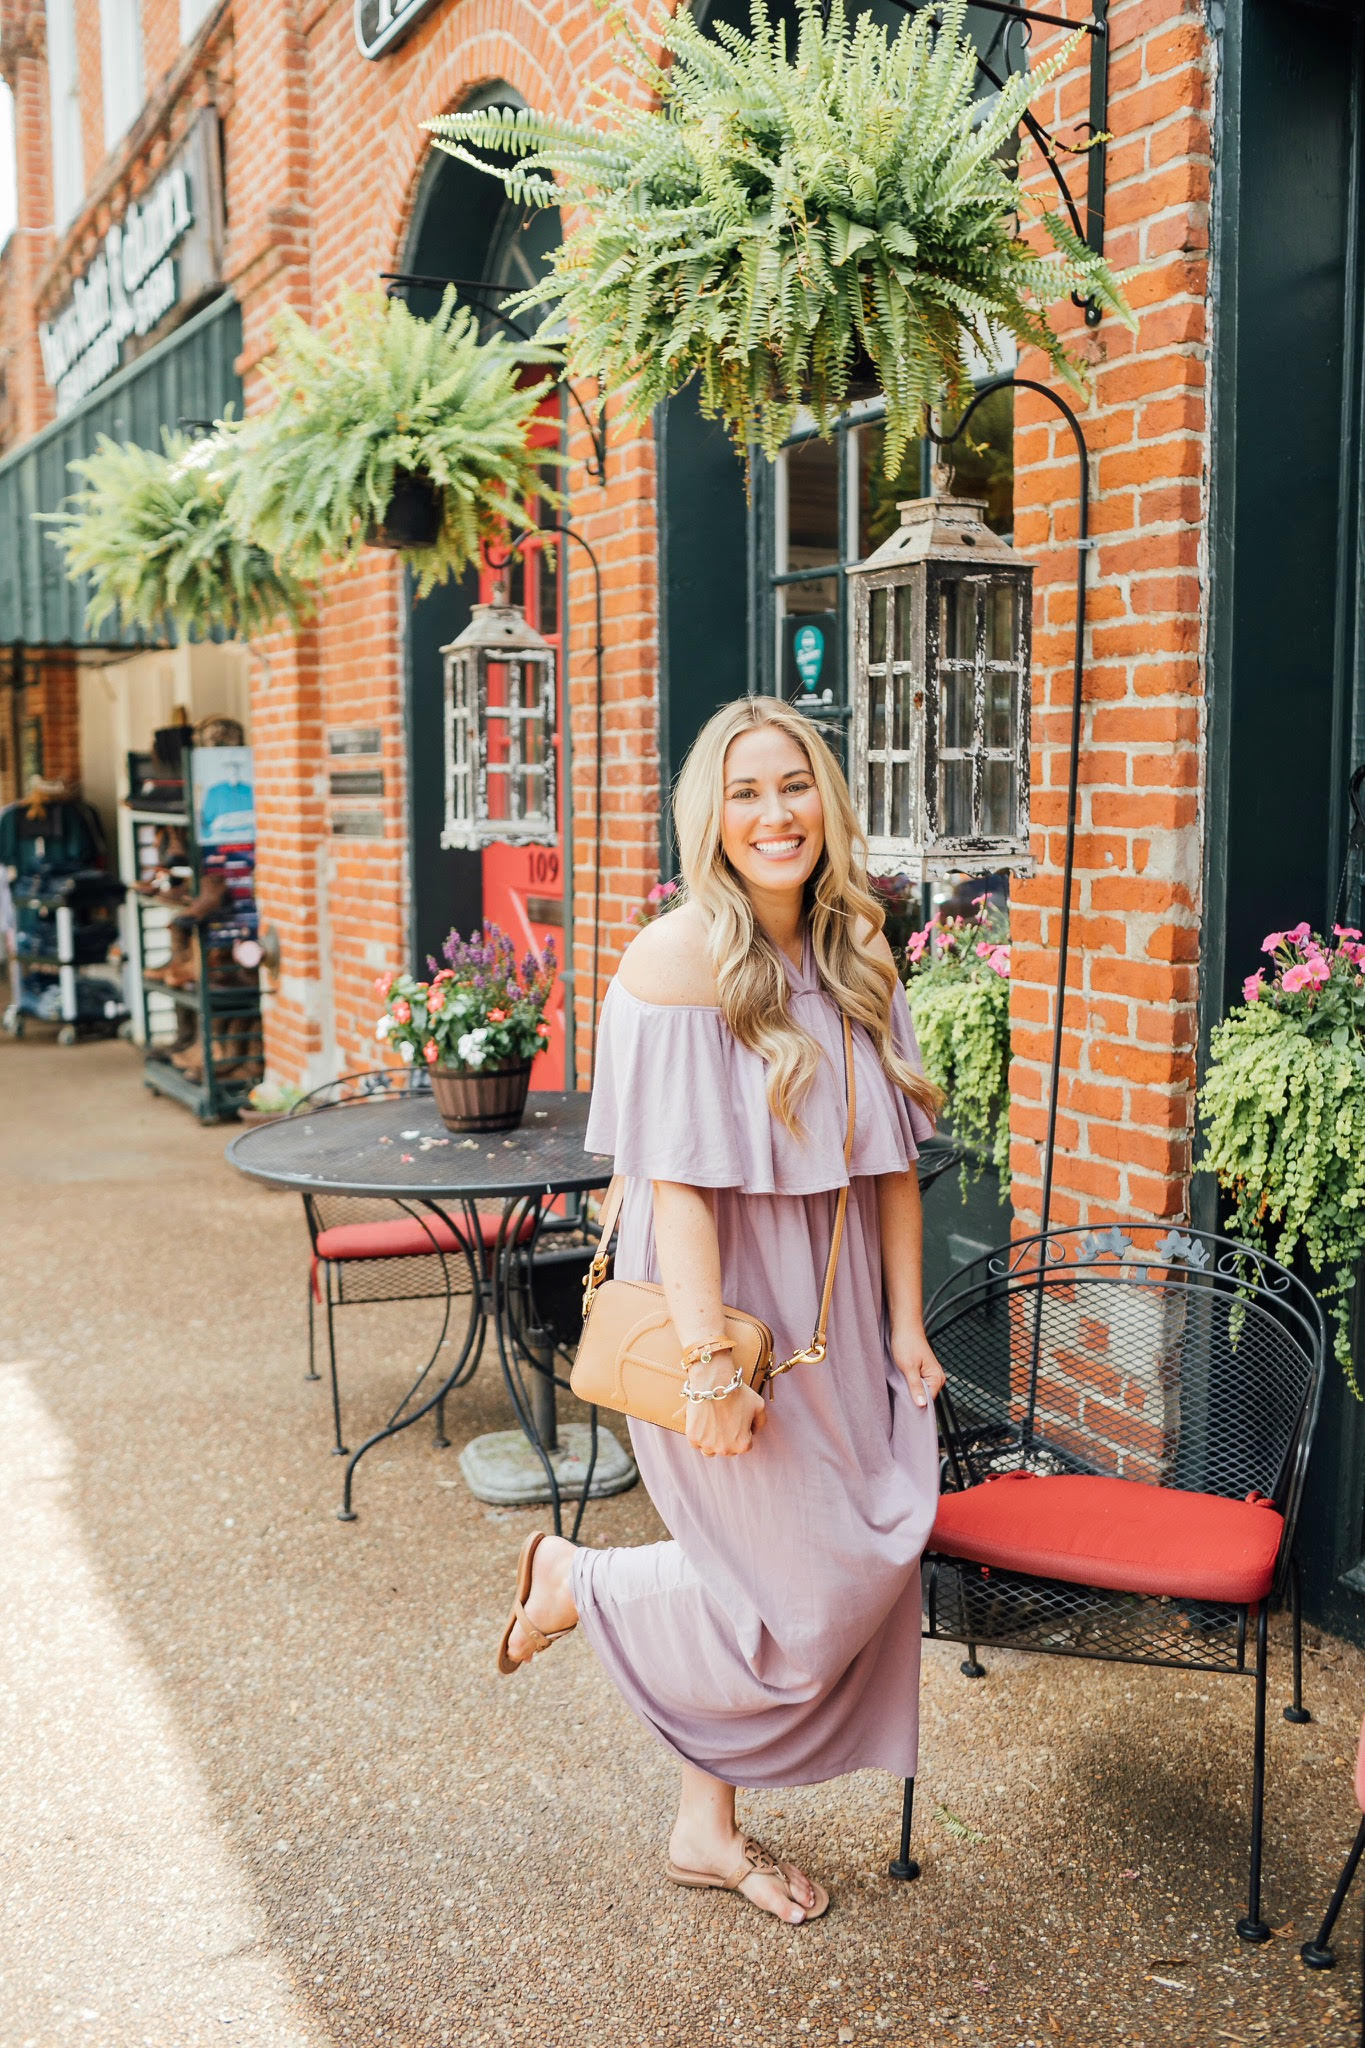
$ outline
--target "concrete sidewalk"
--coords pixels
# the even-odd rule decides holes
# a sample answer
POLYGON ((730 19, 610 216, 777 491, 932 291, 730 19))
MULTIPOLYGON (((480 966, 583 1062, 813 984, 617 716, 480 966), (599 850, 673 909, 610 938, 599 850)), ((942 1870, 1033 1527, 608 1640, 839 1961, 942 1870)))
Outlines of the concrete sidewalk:
MULTIPOLYGON (((535 1512, 489 1510, 469 1498, 454 1462, 465 1437, 510 1419, 489 1363, 449 1409, 453 1450, 437 1453, 424 1424, 361 1466, 355 1526, 338 1523, 324 1387, 303 1382, 306 1239, 297 1201, 244 1183, 222 1163, 225 1137, 145 1094, 129 1047, 52 1048, 37 1034, 0 1047, 0 2034, 1 2048, 441 2048, 702 2048, 806 2043, 987 2048, 1232 2043, 1347 2048, 1357 1984, 1354 1904, 1337 1973, 1310 1977, 1297 1962, 1356 1826, 1350 1767, 1365 1696, 1365 1658, 1326 1639, 1307 1658, 1308 1728, 1286 1726, 1272 1693, 1265 1907, 1281 1938, 1249 1951, 1231 1933, 1245 1880, 1251 1685, 986 1653, 987 1680, 965 1682, 950 1649, 927 1650, 915 1886, 888 1880, 900 1788, 878 1774, 745 1801, 746 1821, 828 1881, 836 1902, 824 1923, 785 1931, 729 1898, 674 1892, 660 1872, 675 1783, 671 1761, 623 1709, 577 1638, 510 1682, 491 1669, 516 1549, 535 1512)), ((432 1323, 429 1303, 340 1318, 352 1431, 386 1416, 432 1323)), ((659 1526, 640 1491, 590 1509, 591 1543, 649 1541, 659 1526)))

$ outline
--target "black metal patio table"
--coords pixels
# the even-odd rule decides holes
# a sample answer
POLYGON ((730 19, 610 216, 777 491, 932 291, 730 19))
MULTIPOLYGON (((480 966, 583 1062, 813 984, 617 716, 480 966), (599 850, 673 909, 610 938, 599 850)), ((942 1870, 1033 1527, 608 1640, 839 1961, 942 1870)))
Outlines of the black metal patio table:
MULTIPOLYGON (((603 1188, 611 1177, 611 1161, 583 1150, 589 1096, 584 1092, 530 1094, 523 1123, 511 1132, 458 1135, 444 1129, 431 1095, 405 1093, 337 1103, 262 1124, 235 1136, 226 1150, 231 1163, 250 1177, 306 1195, 383 1198, 427 1228, 445 1279, 445 1318, 436 1347, 388 1422, 348 1456, 339 1519, 355 1520, 351 1502, 355 1469, 367 1452, 436 1409, 440 1417, 447 1395, 471 1376, 491 1324, 508 1393, 531 1454, 543 1470, 543 1488, 517 1497, 548 1499, 561 1533, 561 1473, 557 1471, 556 1387, 568 1384, 555 1373, 556 1337, 537 1317, 531 1285, 538 1244, 554 1244, 554 1218, 547 1235, 547 1212, 555 1199, 603 1188), (424 1217, 438 1217, 461 1238, 477 1277, 467 1332, 454 1364, 432 1389, 432 1377, 449 1328, 452 1292, 448 1258, 424 1217), (487 1244, 478 1204, 500 1199, 504 1205, 496 1236, 487 1244)), ((593 1485, 601 1440, 624 1456, 591 1412, 584 1477, 571 1533, 576 1538, 589 1494, 632 1482, 633 1464, 608 1487, 593 1485)))

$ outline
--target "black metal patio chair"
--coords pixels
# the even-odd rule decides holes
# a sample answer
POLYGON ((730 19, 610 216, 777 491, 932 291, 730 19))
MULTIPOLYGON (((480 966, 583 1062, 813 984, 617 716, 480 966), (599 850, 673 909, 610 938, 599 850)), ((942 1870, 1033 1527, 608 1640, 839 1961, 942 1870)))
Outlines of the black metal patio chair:
MULTIPOLYGON (((308 1290, 308 1379, 316 1381, 316 1316, 324 1308, 334 1435, 334 1454, 350 1455, 343 1437, 334 1315, 345 1306, 426 1299, 445 1299, 448 1312, 430 1364, 443 1346, 454 1298, 479 1299, 480 1271, 473 1249, 450 1219, 420 1205, 390 1199, 302 1194, 311 1250, 308 1290)), ((344 1103, 407 1095, 430 1097, 429 1075, 418 1069, 378 1069, 345 1075, 312 1091, 289 1112, 294 1119, 344 1103)), ((437 1447, 447 1448, 443 1402, 435 1410, 437 1447)), ((457 1384, 470 1377, 478 1362, 475 1350, 457 1384)))
MULTIPOLYGON (((308 1284, 308 1378, 316 1381, 316 1310, 325 1308, 335 1455, 350 1455, 343 1437, 334 1319, 337 1310, 355 1305, 445 1298, 448 1312, 426 1371, 403 1400, 407 1408, 444 1344, 454 1299, 468 1299, 470 1309, 468 1355, 450 1390, 465 1385, 478 1366, 490 1297, 488 1263, 505 1222, 501 1202, 477 1205, 478 1242, 470 1241, 467 1215, 456 1221, 446 1211, 395 1199, 304 1194, 302 1198, 312 1248, 308 1284)), ((594 1248, 580 1214, 581 1205, 571 1200, 538 1216, 522 1204, 506 1226, 522 1255, 514 1279, 511 1306, 527 1349, 552 1371, 549 1353, 574 1342, 581 1322, 581 1281, 594 1248)), ((341 1077, 310 1092, 289 1113, 296 1118, 343 1103, 404 1094, 430 1098, 430 1080, 424 1069, 375 1069, 341 1077)), ((443 1399, 434 1410, 437 1448, 447 1448, 443 1399)))
MULTIPOLYGON (((1293 1697, 1285 1718, 1303 1722, 1298 1572, 1292 1542, 1326 1354, 1326 1323, 1313 1293, 1285 1268, 1229 1240, 1204 1232, 1136 1225, 1099 1230, 1062 1228, 1014 1242, 967 1265, 933 1295, 925 1325, 949 1381, 940 1405, 943 1492, 923 1566, 925 1636, 966 1643, 965 1675, 982 1676, 978 1645, 1253 1677, 1255 1694, 1249 1894, 1237 1932, 1249 1942, 1268 1938, 1260 1907, 1269 1605, 1288 1589, 1293 1611, 1293 1697)), ((909 1853, 914 1781, 906 1780, 896 1877, 918 1875, 909 1853)))

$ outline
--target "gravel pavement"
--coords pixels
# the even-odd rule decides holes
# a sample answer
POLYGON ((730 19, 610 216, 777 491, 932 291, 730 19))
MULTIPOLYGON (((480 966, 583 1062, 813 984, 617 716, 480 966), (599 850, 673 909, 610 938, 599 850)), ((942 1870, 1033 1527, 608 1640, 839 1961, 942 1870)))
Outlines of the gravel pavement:
MULTIPOLYGON (((1252 1697, 1250 1683, 986 1653, 987 1679, 964 1681, 951 1647, 926 1647, 916 1885, 890 1881, 900 1787, 878 1773, 743 1801, 746 1824, 827 1881, 835 1902, 824 1922, 785 1930, 728 1897, 673 1891, 660 1871, 675 1785, 672 1761, 618 1702, 581 1639, 571 1638, 513 1681, 496 1677, 492 1657, 519 1542, 543 1515, 482 1507, 464 1490, 455 1462, 463 1440, 510 1418, 492 1360, 450 1405, 448 1452, 420 1425, 360 1467, 357 1523, 340 1524, 324 1386, 303 1380, 306 1239, 298 1200, 244 1182, 223 1163, 225 1137, 143 1091, 135 1053, 118 1043, 58 1051, 39 1034, 0 1053, 0 2048, 504 2048, 775 2048, 810 2043, 899 2048, 1106 2048, 1119 2043, 1348 2048, 1360 1917, 1352 1905, 1340 1970, 1311 1977, 1298 1962, 1356 1825, 1350 1769, 1365 1692, 1365 1658, 1311 1635, 1305 1683, 1312 1725, 1285 1725, 1286 1635, 1277 1621, 1269 1759, 1265 1910, 1278 1938, 1252 1951, 1232 1935, 1244 1880, 1252 1697)), ((356 1309, 339 1322, 350 1431, 387 1415, 434 1320, 432 1303, 356 1309)), ((639 1490, 589 1509, 592 1544, 651 1540, 659 1525, 639 1490)))

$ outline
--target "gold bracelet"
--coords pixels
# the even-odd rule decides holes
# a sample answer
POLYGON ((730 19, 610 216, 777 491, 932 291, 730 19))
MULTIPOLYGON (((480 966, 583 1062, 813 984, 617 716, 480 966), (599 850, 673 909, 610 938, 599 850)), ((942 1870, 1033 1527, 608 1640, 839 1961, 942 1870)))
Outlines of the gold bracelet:
POLYGON ((696 1365, 709 1366, 718 1353, 734 1350, 734 1341, 725 1336, 707 1340, 683 1349, 682 1360, 685 1367, 689 1369, 696 1365))

